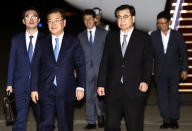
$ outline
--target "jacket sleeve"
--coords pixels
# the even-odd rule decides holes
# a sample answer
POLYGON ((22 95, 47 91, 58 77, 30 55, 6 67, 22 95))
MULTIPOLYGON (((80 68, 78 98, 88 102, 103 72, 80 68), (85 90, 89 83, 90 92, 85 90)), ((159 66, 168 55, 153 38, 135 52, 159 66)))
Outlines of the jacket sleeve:
POLYGON ((15 69, 16 57, 16 41, 13 37, 11 44, 11 47, 9 59, 8 70, 7 85, 8 86, 13 86, 14 76, 15 69))
POLYGON ((179 32, 179 37, 177 37, 179 42, 179 49, 180 55, 182 59, 182 71, 188 71, 188 54, 186 45, 183 37, 182 33, 179 32))
POLYGON ((109 40, 110 42, 109 37, 109 35, 106 36, 105 44, 102 57, 99 69, 98 79, 97 83, 97 87, 106 87, 106 83, 107 71, 109 56, 109 42, 110 44, 109 40))
POLYGON ((154 53, 151 39, 149 35, 145 35, 147 36, 144 38, 144 45, 143 60, 143 71, 142 78, 141 82, 145 82, 149 85, 151 79, 153 66, 153 61, 154 53))
POLYGON ((75 86, 80 87, 85 89, 86 81, 86 68, 84 55, 82 47, 79 40, 77 40, 76 42, 75 53, 74 51, 75 55, 74 54, 75 62, 75 67, 77 75, 76 79, 77 85, 75 86))
POLYGON ((31 91, 38 91, 38 87, 39 77, 40 71, 39 73, 40 67, 41 53, 41 49, 40 44, 39 42, 36 46, 36 50, 33 57, 34 57, 31 69, 31 91))

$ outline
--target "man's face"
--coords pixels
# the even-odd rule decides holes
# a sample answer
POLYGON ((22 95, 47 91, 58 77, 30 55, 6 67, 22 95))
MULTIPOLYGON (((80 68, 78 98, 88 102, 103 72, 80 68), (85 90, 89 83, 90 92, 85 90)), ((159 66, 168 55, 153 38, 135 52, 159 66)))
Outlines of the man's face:
POLYGON ((135 17, 133 16, 131 16, 129 9, 123 9, 125 10, 121 10, 117 12, 117 24, 120 29, 125 33, 127 33, 133 26, 135 21, 135 17))
POLYGON ((101 15, 96 15, 96 22, 101 20, 101 15))
POLYGON ((25 15, 22 21, 23 21, 23 23, 26 27, 28 29, 33 29, 37 28, 40 21, 40 17, 39 19, 37 12, 33 10, 29 10, 25 12, 25 15))
POLYGON ((48 15, 48 23, 47 21, 49 30, 50 31, 52 35, 57 36, 58 36, 63 33, 64 29, 64 28, 66 25, 66 19, 63 19, 60 13, 58 12, 54 13, 52 13, 48 15))
POLYGON ((92 29, 95 25, 95 18, 91 15, 84 15, 84 23, 87 29, 92 29))
POLYGON ((170 20, 169 22, 168 20, 164 18, 161 18, 157 20, 157 25, 158 29, 164 32, 167 32, 169 29, 170 20))

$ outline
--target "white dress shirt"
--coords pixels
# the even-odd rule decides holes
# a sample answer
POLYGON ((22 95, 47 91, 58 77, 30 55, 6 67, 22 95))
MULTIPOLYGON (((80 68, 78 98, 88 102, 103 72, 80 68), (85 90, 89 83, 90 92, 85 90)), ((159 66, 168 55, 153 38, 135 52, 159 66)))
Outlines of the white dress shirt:
POLYGON ((59 38, 59 53, 60 51, 60 50, 63 38, 64 34, 64 31, 62 34, 57 37, 53 35, 52 36, 52 42, 53 50, 54 50, 56 45, 56 41, 55 38, 59 38))
POLYGON ((167 35, 166 35, 161 31, 162 40, 164 52, 166 54, 167 49, 168 45, 168 43, 170 35, 170 28, 167 33, 167 35))
MULTIPOLYGON (((55 38, 59 38, 59 53, 60 51, 60 50, 63 38, 64 34, 64 31, 62 34, 57 37, 53 35, 52 36, 52 40, 53 52, 54 50, 56 45, 56 41, 55 38)), ((78 87, 77 86, 76 91, 77 89, 80 90, 84 91, 84 88, 80 87, 78 87)))
POLYGON ((90 42, 89 38, 90 40, 90 30, 92 34, 92 38, 93 42, 92 40, 93 44, 94 42, 95 35, 96 27, 95 25, 92 29, 87 29, 88 42, 89 40, 90 42))
POLYGON ((35 48, 38 32, 39 31, 36 32, 32 35, 31 35, 26 31, 25 35, 26 39, 26 43, 27 51, 28 51, 30 39, 29 36, 33 36, 32 41, 33 49, 33 53, 35 48))
POLYGON ((134 28, 134 27, 127 33, 122 32, 124 31, 120 31, 120 41, 121 47, 122 47, 124 36, 125 35, 127 35, 126 40, 127 44, 126 42, 126 47, 127 47, 132 33, 134 28))

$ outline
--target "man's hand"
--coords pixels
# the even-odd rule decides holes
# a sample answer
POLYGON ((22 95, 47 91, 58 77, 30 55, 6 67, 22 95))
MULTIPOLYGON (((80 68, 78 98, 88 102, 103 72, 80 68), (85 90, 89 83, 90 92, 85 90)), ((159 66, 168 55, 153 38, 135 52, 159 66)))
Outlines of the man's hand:
POLYGON ((148 84, 144 82, 141 82, 139 88, 140 91, 142 92, 146 92, 148 89, 148 84))
POLYGON ((31 94, 32 101, 36 104, 39 99, 38 92, 36 91, 32 91, 31 94))
POLYGON ((187 72, 186 71, 182 71, 181 74, 181 76, 182 80, 188 79, 187 78, 187 72))
POLYGON ((105 91, 104 87, 98 87, 97 92, 99 96, 105 96, 105 91))
POLYGON ((81 99, 83 99, 84 95, 84 91, 79 89, 76 89, 76 97, 79 102, 81 99))
POLYGON ((8 96, 9 95, 11 95, 9 94, 13 92, 13 90, 12 86, 7 86, 6 91, 8 96))

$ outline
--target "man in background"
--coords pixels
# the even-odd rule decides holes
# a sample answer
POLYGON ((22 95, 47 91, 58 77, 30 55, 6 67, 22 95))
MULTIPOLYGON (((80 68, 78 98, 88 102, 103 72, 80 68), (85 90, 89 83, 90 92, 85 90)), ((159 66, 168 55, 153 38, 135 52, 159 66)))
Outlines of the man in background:
POLYGON ((160 113, 163 119, 163 123, 160 127, 160 129, 164 129, 171 128, 175 129, 179 128, 178 122, 180 111, 180 102, 178 88, 179 83, 180 79, 184 80, 187 78, 188 64, 188 58, 187 49, 185 44, 184 39, 181 33, 177 31, 169 29, 170 21, 170 14, 166 12, 160 12, 157 16, 157 25, 159 30, 152 32, 151 36, 154 50, 155 52, 155 67, 154 69, 156 85, 157 85, 158 100, 160 108, 160 113))
POLYGON ((95 17, 96 17, 95 13, 92 9, 88 9, 84 11, 83 15, 84 23, 86 27, 86 30, 85 30, 79 34, 79 37, 81 45, 82 45, 86 63, 86 116, 88 123, 85 127, 85 129, 95 129, 96 127, 96 116, 98 116, 98 127, 100 128, 104 127, 104 107, 102 98, 99 98, 97 94, 97 83, 99 68, 100 63, 103 52, 104 45, 107 32, 103 29, 100 28, 95 25, 95 17))
POLYGON ((96 16, 96 21, 95 19, 96 25, 97 26, 107 31, 111 30, 110 29, 109 25, 104 23, 102 20, 102 10, 100 8, 96 7, 94 7, 93 10, 95 12, 96 16))

